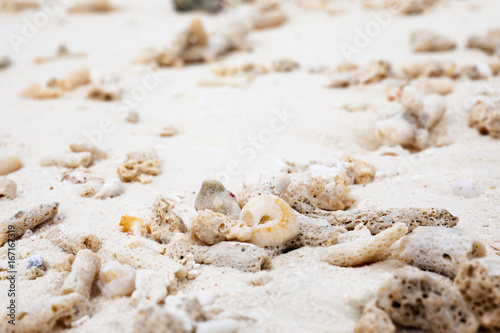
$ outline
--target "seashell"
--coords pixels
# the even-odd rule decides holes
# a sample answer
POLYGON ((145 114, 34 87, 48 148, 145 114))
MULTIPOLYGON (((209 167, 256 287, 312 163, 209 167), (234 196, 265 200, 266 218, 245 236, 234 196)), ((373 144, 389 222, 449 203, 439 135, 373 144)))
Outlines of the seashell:
POLYGON ((122 194, 124 190, 124 187, 121 181, 117 178, 112 178, 105 181, 105 182, 99 191, 96 195, 96 198, 101 199, 111 198, 116 197, 122 194))
POLYGON ((238 220, 231 220, 223 214, 217 213, 207 209, 208 210, 199 211, 195 219, 193 220, 190 228, 191 234, 207 244, 212 245, 224 241, 238 241, 242 242, 250 240, 252 232, 252 229, 245 224, 245 222, 238 220))
POLYGON ((6 175, 16 171, 22 168, 23 166, 22 162, 20 160, 17 156, 5 156, 0 158, 0 176, 2 175, 6 175))
POLYGON ((481 326, 492 330, 500 328, 500 256, 489 256, 478 259, 474 259, 462 265, 454 282, 458 287, 465 300, 470 306, 472 310, 476 315, 480 322, 481 326))
POLYGON ((411 35, 411 41, 413 52, 440 52, 452 50, 456 48, 456 43, 444 36, 440 35, 428 30, 416 30, 411 35))
POLYGON ((472 259, 486 256, 486 249, 484 245, 470 236, 456 229, 441 227, 418 227, 410 234, 404 237, 392 245, 391 250, 392 257, 403 262, 426 270, 430 270, 453 278, 458 272, 460 265, 472 259))
POLYGON ((135 289, 135 276, 136 274, 134 269, 127 265, 123 265, 116 261, 112 261, 102 265, 99 275, 99 279, 97 283, 98 286, 104 296, 129 296, 135 289))
POLYGON ((276 246, 284 243, 299 234, 299 225, 292 209, 284 200, 276 196, 268 195, 263 195, 251 199, 243 208, 240 215, 240 219, 245 222, 248 226, 252 228, 252 233, 250 242, 259 246, 276 246))
POLYGON ((13 181, 9 179, 3 177, 0 181, 0 199, 4 198, 8 199, 12 199, 16 198, 17 194, 17 184, 13 181))
POLYGON ((243 190, 241 194, 238 196, 239 198, 238 202, 240 207, 243 207, 248 201, 254 197, 262 195, 273 195, 280 196, 283 191, 288 187, 291 181, 290 176, 286 173, 281 173, 274 176, 267 177, 258 184, 247 188, 243 190))
POLYGON ((408 232, 408 227, 403 223, 397 223, 393 226, 372 237, 359 237, 352 241, 331 246, 325 249, 322 255, 322 260, 334 265, 345 267, 363 265, 387 259, 390 255, 389 247, 408 232))
POLYGON ((162 130, 159 134, 160 137, 169 137, 174 136, 178 134, 178 131, 176 127, 172 126, 167 126, 162 129, 162 130))
POLYGON ((216 213, 220 213, 227 216, 230 220, 238 220, 241 210, 233 193, 227 190, 221 182, 217 180, 208 180, 203 181, 201 188, 196 197, 194 203, 196 211, 208 209, 216 213))
POLYGON ((480 193, 476 185, 472 182, 468 180, 458 180, 452 184, 452 188, 455 195, 470 198, 479 197, 480 193))
POLYGON ((396 324, 418 328, 424 331, 433 332, 443 332, 472 333, 477 331, 479 325, 477 320, 457 288, 449 279, 434 273, 422 271, 414 267, 407 266, 396 271, 392 277, 386 281, 379 291, 377 298, 376 305, 387 313, 396 324))

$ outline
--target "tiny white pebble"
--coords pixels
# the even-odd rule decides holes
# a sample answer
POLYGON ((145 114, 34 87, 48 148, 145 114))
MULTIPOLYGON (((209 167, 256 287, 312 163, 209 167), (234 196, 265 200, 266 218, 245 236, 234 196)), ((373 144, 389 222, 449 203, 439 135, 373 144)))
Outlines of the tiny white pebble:
POLYGON ((454 194, 460 196, 470 198, 478 197, 480 194, 476 184, 468 180, 459 180, 455 182, 454 182, 452 186, 452 187, 454 194))

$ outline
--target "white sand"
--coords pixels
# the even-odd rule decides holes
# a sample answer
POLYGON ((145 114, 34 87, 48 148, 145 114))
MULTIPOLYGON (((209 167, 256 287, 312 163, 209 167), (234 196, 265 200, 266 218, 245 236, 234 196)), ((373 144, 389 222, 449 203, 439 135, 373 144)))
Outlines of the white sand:
MULTIPOLYGON (((178 69, 162 68, 155 72, 163 81, 135 107, 141 116, 138 124, 128 124, 111 111, 117 102, 106 103, 86 100, 87 87, 82 87, 60 99, 43 101, 20 98, 20 92, 31 83, 43 83, 55 76, 60 78, 81 67, 88 67, 94 73, 113 73, 120 77, 126 96, 148 75, 144 66, 130 64, 147 48, 165 46, 195 15, 199 15, 211 30, 231 15, 177 14, 163 1, 121 1, 119 11, 102 15, 71 15, 60 12, 16 53, 6 37, 9 32, 20 32, 24 17, 30 19, 36 11, 0 15, 0 56, 8 55, 14 62, 12 67, 0 73, 0 155, 18 155, 26 167, 8 176, 18 184, 18 199, 0 201, 0 219, 6 219, 19 210, 47 202, 60 201, 61 229, 76 232, 93 232, 102 237, 105 245, 119 243, 125 237, 115 229, 123 214, 147 216, 157 193, 184 196, 182 203, 190 206, 203 179, 224 171, 232 159, 239 163, 235 173, 224 182, 236 194, 242 186, 243 177, 269 171, 275 160, 282 158, 299 162, 318 160, 329 162, 348 154, 374 164, 378 173, 377 180, 365 186, 353 186, 352 193, 357 202, 376 207, 443 207, 461 219, 457 227, 485 242, 490 255, 500 248, 500 141, 479 134, 468 126, 464 102, 483 82, 458 80, 452 93, 446 97, 449 107, 443 131, 451 144, 412 155, 402 152, 400 156, 381 156, 371 128, 387 103, 386 92, 391 80, 367 86, 357 86, 346 89, 327 89, 323 85, 329 77, 325 74, 309 74, 308 68, 323 64, 333 68, 344 61, 338 43, 352 41, 355 27, 362 27, 374 18, 357 1, 337 3, 346 10, 336 15, 314 10, 304 11, 288 3, 284 8, 290 16, 289 22, 279 28, 252 32, 248 38, 254 52, 236 52, 221 60, 221 64, 240 65, 246 62, 268 65, 274 60, 289 57, 301 64, 296 72, 263 74, 245 87, 198 87, 197 80, 211 76, 210 65, 196 65, 178 69), (44 155, 67 151, 70 143, 85 139, 84 132, 95 130, 103 118, 111 119, 114 129, 103 137, 101 147, 110 157, 91 167, 93 175, 116 177, 116 166, 131 151, 154 146, 160 156, 162 173, 149 184, 130 183, 121 197, 104 200, 82 198, 78 194, 78 185, 58 181, 64 168, 39 166, 39 161, 44 155), (274 110, 285 109, 295 117, 251 158, 238 152, 240 146, 269 126, 274 110), (451 183, 461 179, 471 179, 480 187, 481 195, 471 200, 453 195, 451 183), (60 44, 65 44, 71 52, 85 52, 88 57, 63 59, 36 65, 33 58, 53 55, 60 44), (367 110, 352 112, 341 109, 343 104, 360 100, 367 102, 367 110), (177 126, 179 135, 163 139, 157 135, 167 124, 177 126)), ((180 290, 190 294, 209 288, 217 291, 221 297, 205 309, 221 318, 233 318, 241 321, 245 332, 351 332, 366 301, 375 295, 384 278, 402 264, 392 259, 360 268, 339 268, 293 252, 273 260, 272 281, 263 286, 252 286, 248 281, 254 275, 236 270, 203 266, 199 277, 181 285, 180 290)), ((492 0, 476 1, 446 1, 426 14, 412 17, 393 16, 390 23, 353 61, 363 63, 377 59, 387 59, 398 72, 407 61, 431 58, 453 60, 459 65, 494 59, 480 52, 464 48, 467 38, 499 26, 500 1, 492 0), (415 28, 430 27, 458 42, 458 50, 434 55, 412 53, 408 37, 415 28)), ((131 304, 126 297, 108 302, 96 297, 92 318, 71 332, 122 331, 128 327, 131 304)), ((41 278, 19 284, 20 303, 26 305, 55 293, 60 282, 41 278)), ((1 296, 4 301, 6 281, 0 281, 1 296)))

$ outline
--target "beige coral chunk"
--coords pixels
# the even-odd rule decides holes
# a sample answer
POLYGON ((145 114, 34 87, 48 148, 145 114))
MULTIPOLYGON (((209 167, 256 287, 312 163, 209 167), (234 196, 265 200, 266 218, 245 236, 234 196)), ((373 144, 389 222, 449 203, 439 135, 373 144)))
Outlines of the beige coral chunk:
POLYGON ((87 152, 91 153, 92 157, 92 161, 96 161, 107 158, 107 153, 95 146, 94 146, 88 142, 84 141, 72 144, 69 146, 72 152, 76 153, 87 152))
POLYGON ((301 214, 295 214, 299 225, 299 233, 294 237, 285 243, 283 249, 286 250, 291 250, 300 248, 305 246, 318 247, 316 246, 327 247, 337 244, 340 231, 336 228, 326 221, 321 219, 311 218, 301 214))
POLYGON ((102 86, 94 86, 89 90, 87 94, 87 98, 90 99, 101 101, 114 101, 120 99, 121 94, 119 90, 118 89, 114 87, 102 86))
POLYGON ((211 265, 222 267, 229 267, 241 270, 247 272, 256 272, 265 269, 271 268, 272 264, 267 252, 263 249, 255 245, 251 244, 236 242, 222 242, 210 247, 199 246, 197 251, 195 253, 195 259, 197 263, 211 265))
POLYGON ((224 241, 237 241, 244 242, 250 240, 252 232, 252 229, 246 225, 243 221, 237 220, 231 220, 223 214, 217 213, 207 209, 208 210, 198 211, 197 215, 193 220, 190 228, 191 234, 207 244, 212 245, 224 241))
POLYGON ((156 153, 153 149, 148 151, 144 151, 129 153, 127 156, 127 160, 122 164, 117 167, 117 172, 121 180, 124 182, 140 181, 142 183, 146 183, 152 181, 148 178, 144 178, 144 176, 157 176, 160 172, 160 162, 156 153))
POLYGON ((457 273, 461 265, 472 259, 486 256, 486 249, 484 245, 470 236, 456 229, 441 227, 418 227, 410 234, 406 236, 392 246, 391 251, 392 257, 403 262, 426 270, 430 270, 453 278, 457 273))
POLYGON ((385 61, 379 60, 377 61, 373 61, 362 67, 350 66, 346 68, 338 69, 330 80, 326 85, 327 87, 338 88, 345 88, 355 84, 370 84, 379 82, 391 76, 391 65, 385 61))
POLYGON ((344 212, 335 212, 329 222, 338 226, 343 226, 348 230, 353 230, 358 223, 365 225, 373 234, 377 234, 391 227, 397 223, 402 222, 407 225, 410 232, 420 226, 439 226, 452 227, 456 226, 458 222, 458 218, 454 216, 444 209, 428 208, 395 208, 391 209, 359 210, 352 210, 344 212))
POLYGON ((262 195, 271 195, 280 196, 283 191, 288 187, 291 181, 290 176, 285 173, 281 173, 276 175, 264 178, 261 182, 252 186, 246 187, 243 190, 238 196, 238 202, 240 207, 244 207, 249 200, 257 196, 262 195))
POLYGON ((392 244, 405 235, 408 231, 408 227, 403 223, 397 223, 392 227, 370 238, 359 238, 349 242, 336 245, 326 248, 322 255, 322 260, 334 265, 347 267, 348 266, 357 266, 383 260, 389 257, 390 253, 389 248, 392 244))
POLYGON ((373 165, 369 163, 346 155, 340 159, 342 162, 353 163, 354 165, 354 184, 365 184, 369 183, 374 180, 375 170, 373 165))
POLYGON ((264 29, 276 27, 283 25, 287 20, 288 18, 286 14, 280 7, 275 4, 271 3, 272 4, 264 4, 259 6, 258 10, 253 19, 253 29, 264 29))
POLYGON ((9 174, 18 170, 22 168, 24 166, 23 165, 20 159, 16 156, 4 156, 0 158, 0 176, 9 174))
POLYGON ((32 229, 42 223, 50 220, 55 217, 58 211, 59 204, 57 201, 56 203, 44 204, 38 206, 27 210, 17 212, 15 215, 8 220, 0 223, 0 247, 8 240, 13 240, 23 235, 28 229, 32 229))
POLYGON ((48 156, 41 159, 40 164, 42 166, 59 166, 69 168, 87 167, 91 165, 93 161, 91 152, 82 152, 76 153, 72 152, 61 155, 57 156, 48 156))
POLYGON ((315 207, 326 210, 343 210, 349 207, 352 201, 349 194, 350 191, 348 186, 351 181, 344 171, 337 168, 316 164, 312 164, 307 171, 291 174, 291 183, 280 196, 289 203, 293 202, 297 198, 302 197, 306 197, 310 199, 310 203, 315 207))
POLYGON ((196 322, 203 322, 206 318, 205 314, 199 302, 196 298, 186 296, 182 294, 177 295, 167 296, 165 300, 165 305, 159 305, 152 302, 142 302, 133 312, 132 323, 133 321, 131 332, 164 333, 168 327, 168 332, 175 333, 188 333, 195 332, 196 322))
POLYGON ((65 251, 76 255, 79 251, 88 249, 95 253, 99 251, 101 247, 101 240, 96 235, 92 234, 78 234, 63 232, 60 228, 56 227, 51 227, 48 232, 41 236, 41 238, 45 238, 51 241, 54 245, 58 246, 65 251))
POLYGON ((85 68, 78 70, 64 78, 60 79, 55 78, 48 82, 48 86, 52 88, 58 88, 64 91, 71 91, 75 89, 80 86, 88 84, 91 82, 90 77, 89 70, 85 68))
POLYGON ((474 315, 463 298, 458 289, 449 279, 433 273, 425 272, 411 266, 407 266, 396 271, 393 277, 382 286, 378 293, 376 305, 388 313, 392 320, 396 323, 404 326, 415 327, 433 333, 472 333, 477 331, 479 325, 474 315))
POLYGON ((455 63, 451 61, 444 61, 426 60, 428 61, 417 62, 413 62, 406 64, 402 67, 402 71, 404 75, 408 78, 416 78, 421 76, 426 77, 442 77, 455 78, 458 74, 457 68, 455 63))
POLYGON ((88 301, 85 297, 77 293, 72 293, 67 295, 52 297, 36 303, 26 309, 20 309, 17 315, 15 329, 12 329, 12 325, 8 324, 8 317, 1 318, 0 323, 0 331, 8 333, 30 333, 34 332, 43 333, 49 333, 53 332, 55 326, 61 324, 65 326, 70 326, 72 322, 86 315, 90 308, 88 301))
POLYGON ((157 271, 149 269, 144 269, 137 271, 135 279, 135 290, 132 294, 132 299, 134 303, 138 304, 145 300, 151 301, 155 303, 159 303, 164 300, 168 293, 167 285, 165 283, 165 279, 162 272, 157 271))
POLYGON ((481 326, 492 330, 495 328, 500 329, 500 256, 490 256, 485 258, 475 259, 470 261, 461 266, 460 270, 455 279, 455 283, 460 290, 466 302, 468 302, 476 316, 479 319, 481 326))
POLYGON ((445 36, 440 35, 428 30, 416 30, 411 35, 411 41, 412 47, 414 52, 440 52, 452 50, 456 48, 456 44, 445 36))
POLYGON ((375 125, 375 134, 381 143, 387 145, 399 145, 403 147, 422 150, 435 143, 432 139, 433 130, 436 126, 443 118, 446 111, 446 104, 445 99, 441 96, 436 94, 428 95, 424 97, 419 94, 415 88, 408 86, 403 89, 401 101, 400 110, 385 119, 379 120, 375 125))
POLYGON ((392 322, 388 314, 379 308, 374 304, 368 304, 364 309, 362 314, 354 330, 354 333, 393 333, 396 331, 396 327, 392 322))
POLYGON ((277 61, 273 62, 272 67, 273 65, 273 70, 277 72, 290 72, 299 68, 300 66, 297 62, 291 59, 285 58, 286 59, 281 59, 277 61))
POLYGON ((3 179, 0 179, 0 199, 4 198, 9 199, 15 199, 17 195, 17 184, 13 181, 9 179, 5 178, 1 178, 3 179))
POLYGON ((173 208, 173 204, 163 197, 159 196, 155 201, 150 215, 151 221, 149 227, 151 235, 156 241, 166 244, 168 244, 175 233, 187 233, 188 230, 183 221, 172 209, 173 208))
POLYGON ((115 10, 116 8, 110 4, 108 0, 93 0, 89 3, 84 3, 75 5, 69 9, 69 12, 74 14, 91 13, 107 13, 115 10))
POLYGON ((62 289, 62 295, 70 294, 75 292, 87 298, 89 298, 93 282, 95 280, 100 268, 100 258, 95 253, 85 248, 77 253, 70 273, 65 280, 62 289))
POLYGON ((273 266, 267 251, 260 247, 252 244, 237 242, 221 242, 211 246, 196 245, 193 240, 186 235, 179 234, 166 246, 165 255, 180 262, 190 254, 192 254, 196 263, 201 264, 212 265, 220 267, 228 267, 247 272, 257 272, 263 269, 269 269, 273 266))
POLYGON ((118 247, 114 247, 111 251, 114 259, 123 264, 128 265, 137 270, 146 269, 150 269, 164 273, 166 288, 171 289, 175 288, 177 285, 177 280, 183 281, 186 277, 187 271, 182 265, 171 259, 141 244, 134 242, 129 243, 118 247))
POLYGON ((426 95, 433 94, 446 95, 452 92, 454 88, 454 84, 452 80, 446 77, 440 78, 431 78, 421 77, 414 81, 413 80, 412 86, 414 86, 421 94, 426 95))
POLYGON ((57 88, 45 88, 39 84, 33 84, 24 90, 21 94, 22 97, 36 99, 53 99, 61 97, 64 93, 63 89, 57 88))
POLYGON ((480 133, 485 135, 488 134, 494 138, 500 138, 500 101, 496 100, 487 100, 483 101, 477 101, 472 107, 470 111, 469 118, 469 126, 477 129, 480 133))
POLYGON ((472 36, 468 39, 467 43, 467 47, 473 49, 477 49, 482 51, 489 55, 493 55, 500 46, 500 38, 490 35, 484 36, 472 36))
POLYGON ((241 210, 237 202, 235 195, 224 187, 224 186, 220 181, 213 179, 208 179, 203 181, 202 185, 195 199, 194 205, 197 211, 208 209, 214 212, 223 214, 233 220, 238 220, 241 210))

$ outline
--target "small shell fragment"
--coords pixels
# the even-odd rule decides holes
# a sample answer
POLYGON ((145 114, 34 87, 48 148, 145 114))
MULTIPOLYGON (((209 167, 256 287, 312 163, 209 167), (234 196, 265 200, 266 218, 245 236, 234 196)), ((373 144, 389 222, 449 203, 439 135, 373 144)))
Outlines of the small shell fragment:
POLYGON ((4 198, 9 199, 15 199, 17 195, 17 184, 13 181, 9 179, 5 178, 1 178, 3 179, 0 179, 0 199, 4 198))
POLYGON ((20 159, 16 156, 2 156, 4 157, 0 157, 0 176, 6 175, 16 171, 22 168, 24 166, 23 165, 20 159))
POLYGON ((98 283, 97 284, 100 289, 103 296, 130 296, 135 289, 135 282, 136 274, 134 269, 129 266, 121 264, 116 261, 112 261, 103 265, 100 270, 98 283))

